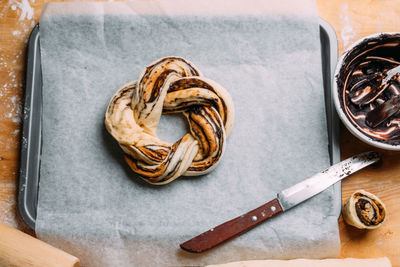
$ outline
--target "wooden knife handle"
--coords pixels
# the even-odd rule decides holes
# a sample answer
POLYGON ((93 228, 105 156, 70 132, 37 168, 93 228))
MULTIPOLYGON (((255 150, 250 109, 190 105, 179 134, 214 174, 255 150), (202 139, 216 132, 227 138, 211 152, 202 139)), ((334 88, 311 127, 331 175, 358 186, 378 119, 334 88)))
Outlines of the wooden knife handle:
POLYGON ((186 251, 199 253, 209 249, 229 239, 239 235, 251 229, 259 224, 280 213, 283 211, 278 199, 276 198, 271 201, 245 214, 226 222, 207 231, 181 244, 180 247, 186 251))
POLYGON ((8 266, 45 267, 79 267, 79 259, 42 241, 11 227, 4 224, 0 223, 0 266, 8 266))

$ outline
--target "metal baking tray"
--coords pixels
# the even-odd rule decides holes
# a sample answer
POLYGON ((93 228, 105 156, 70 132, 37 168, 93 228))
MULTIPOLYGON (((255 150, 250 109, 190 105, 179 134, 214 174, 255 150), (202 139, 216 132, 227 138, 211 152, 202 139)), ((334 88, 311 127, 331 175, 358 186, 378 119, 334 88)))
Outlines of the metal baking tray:
MULTIPOLYGON (((18 202, 18 206, 19 212, 24 221, 30 228, 35 229, 37 203, 39 187, 40 171, 40 163, 42 139, 42 79, 40 49, 40 36, 39 25, 36 25, 32 31, 29 39, 27 51, 26 81, 24 105, 23 120, 23 129, 21 143, 20 170, 18 202)), ((320 18, 320 30, 321 50, 323 81, 325 96, 326 114, 328 129, 330 163, 332 164, 340 161, 339 130, 339 121, 334 106, 331 93, 331 89, 333 78, 333 73, 335 69, 337 61, 337 39, 334 31, 330 25, 325 21, 320 18)), ((341 183, 337 182, 333 187, 336 196, 338 200, 336 208, 338 218, 341 210, 341 183)))

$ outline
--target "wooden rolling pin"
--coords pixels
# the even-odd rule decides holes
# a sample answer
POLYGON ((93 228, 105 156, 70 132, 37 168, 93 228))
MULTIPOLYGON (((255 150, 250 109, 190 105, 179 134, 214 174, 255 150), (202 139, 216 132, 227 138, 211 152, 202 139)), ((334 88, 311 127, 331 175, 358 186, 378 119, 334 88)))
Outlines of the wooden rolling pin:
POLYGON ((0 223, 0 266, 20 266, 33 267, 31 266, 40 267, 79 267, 79 259, 69 254, 31 236, 4 224, 0 223))

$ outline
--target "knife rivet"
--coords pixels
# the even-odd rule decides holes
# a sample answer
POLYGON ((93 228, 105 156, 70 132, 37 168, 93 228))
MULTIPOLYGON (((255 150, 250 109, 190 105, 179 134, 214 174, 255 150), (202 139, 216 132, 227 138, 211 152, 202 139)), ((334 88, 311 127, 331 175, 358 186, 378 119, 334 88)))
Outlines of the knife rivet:
POLYGON ((257 219, 257 216, 252 216, 251 220, 254 222, 257 221, 258 217, 257 219))
POLYGON ((275 206, 271 206, 270 209, 273 213, 274 212, 276 211, 276 207, 275 206))

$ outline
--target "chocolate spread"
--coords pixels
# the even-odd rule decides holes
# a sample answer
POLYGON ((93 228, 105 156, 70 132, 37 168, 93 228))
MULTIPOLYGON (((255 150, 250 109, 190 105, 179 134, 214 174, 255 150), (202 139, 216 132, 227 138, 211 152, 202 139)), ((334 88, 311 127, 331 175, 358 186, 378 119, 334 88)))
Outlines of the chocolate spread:
POLYGON ((400 65, 400 34, 393 34, 391 35, 381 35, 377 37, 366 39, 351 50, 344 59, 343 64, 338 75, 338 93, 342 109, 351 123, 363 133, 374 140, 393 145, 400 145, 400 114, 397 113, 391 116, 374 128, 367 124, 365 119, 368 112, 374 109, 396 96, 400 94, 400 80, 398 75, 393 77, 387 84, 382 85, 382 81, 385 77, 388 70, 400 65))

